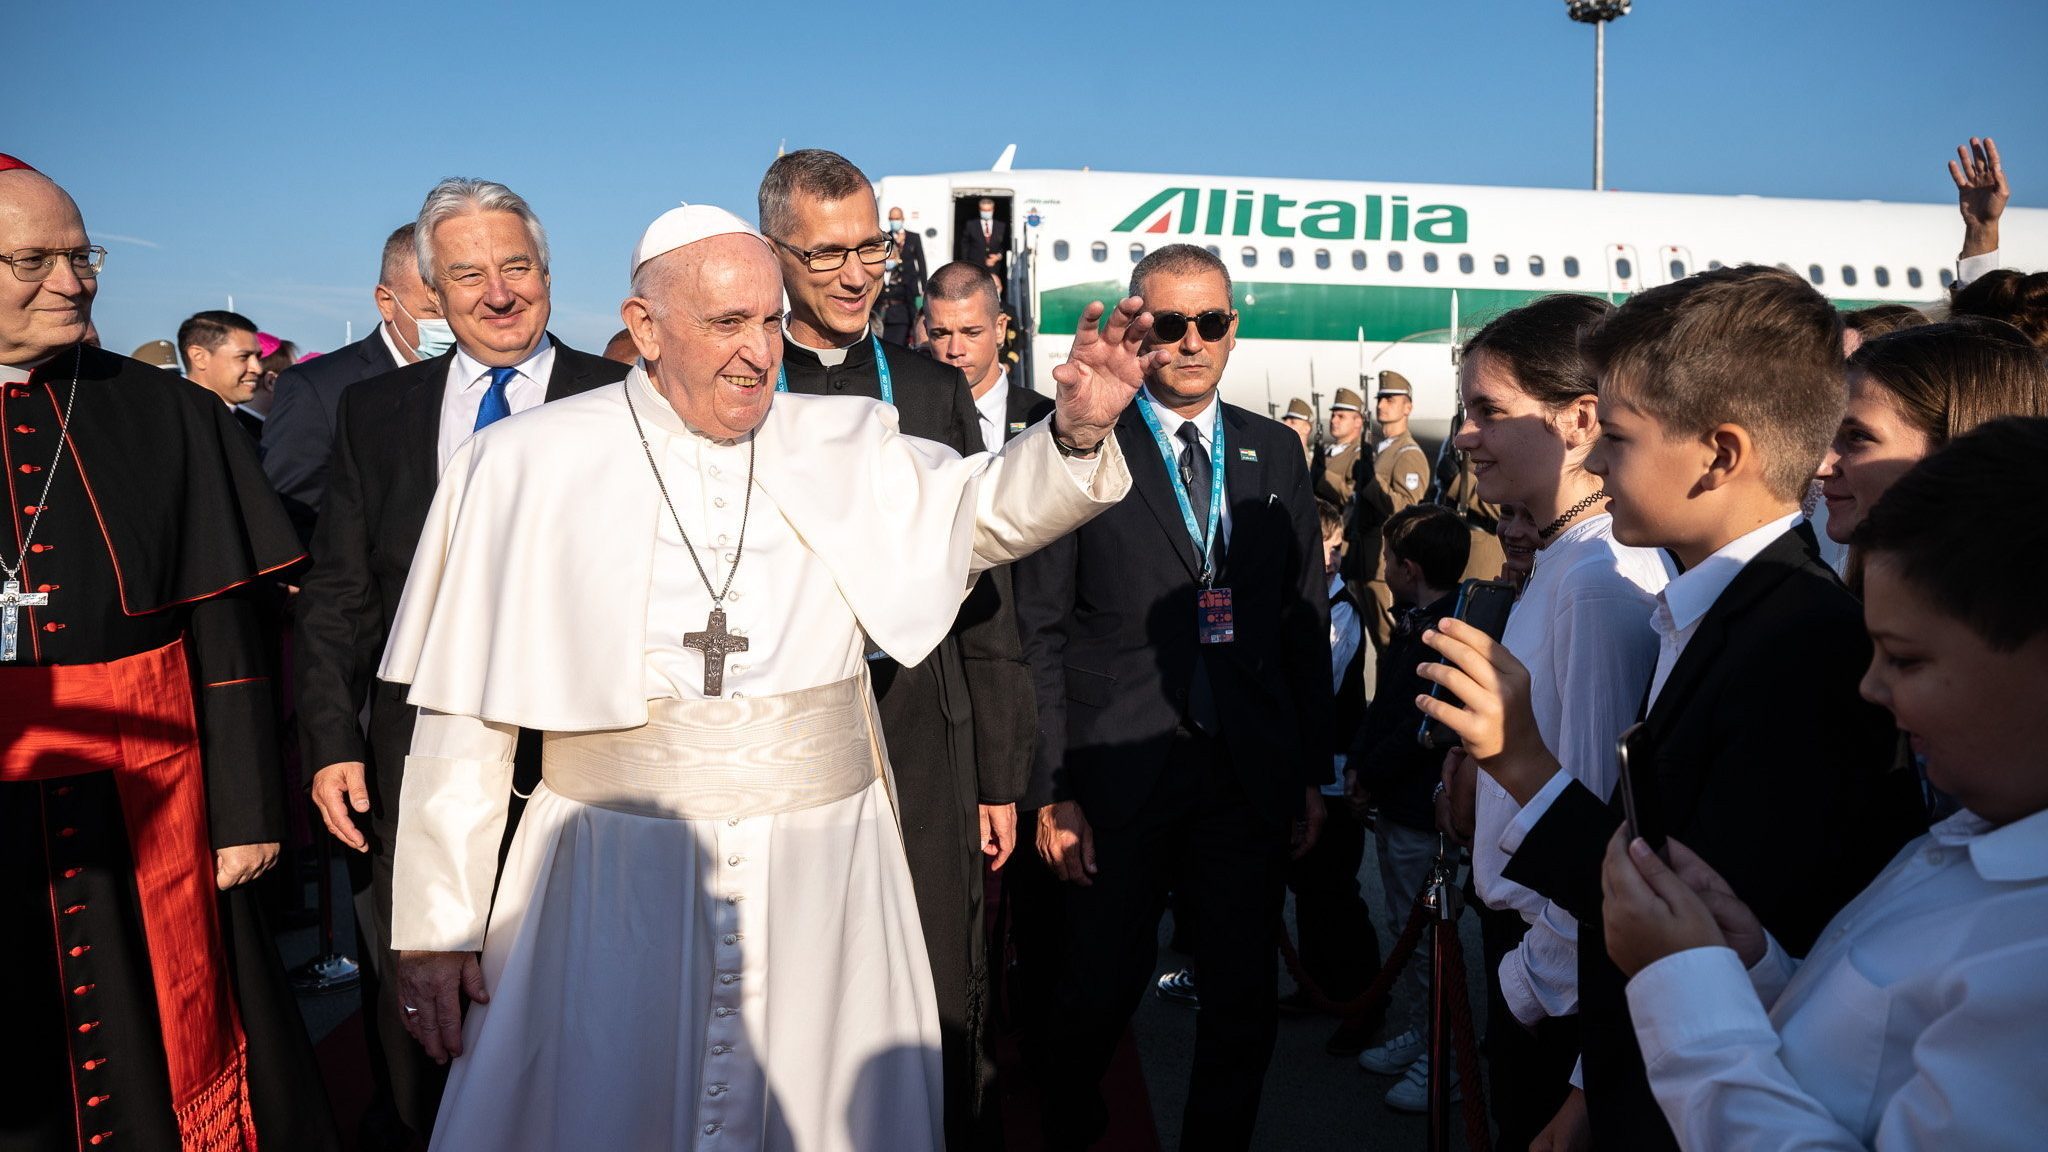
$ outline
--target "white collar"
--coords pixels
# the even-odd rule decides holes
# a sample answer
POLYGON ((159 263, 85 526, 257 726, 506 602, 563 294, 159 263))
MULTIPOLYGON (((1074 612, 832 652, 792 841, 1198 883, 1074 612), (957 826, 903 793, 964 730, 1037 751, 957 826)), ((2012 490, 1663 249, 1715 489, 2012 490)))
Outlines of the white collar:
POLYGON ((1982 817, 1965 809, 1934 825, 1929 834, 1944 846, 1966 846, 1976 869, 1985 880, 1995 882, 2026 882, 2048 878, 2048 809, 2038 812, 1995 829, 1982 817))
POLYGON ((1689 628, 1705 615, 1746 565, 1802 519, 1802 514, 1796 511, 1771 521, 1728 543, 1697 565, 1673 578, 1658 594, 1670 616, 1674 628, 1679 631, 1689 628))
POLYGON ((379 335, 396 365, 402 366, 415 362, 414 355, 408 355, 394 335, 392 325, 380 321, 377 327, 379 335))
POLYGON ((679 415, 663 394, 654 384, 642 361, 637 361, 629 372, 624 385, 634 410, 642 421, 675 435, 690 435, 717 445, 731 445, 745 442, 749 437, 745 436, 730 440, 714 437, 692 426, 679 415))
MULTIPOLYGON (((483 378, 493 371, 492 367, 483 364, 458 344, 454 357, 453 368, 459 391, 468 391, 483 386, 483 378)), ((545 386, 546 381, 541 378, 536 364, 552 347, 551 338, 544 333, 534 350, 527 358, 513 366, 519 374, 536 383, 545 386)))
POLYGON ((1188 423, 1195 424, 1198 434, 1205 445, 1211 441, 1216 420, 1220 419, 1220 405, 1217 401, 1217 393, 1212 393, 1206 405, 1191 416, 1185 417, 1157 401, 1147 385, 1143 390, 1151 401, 1153 411, 1159 422, 1161 432, 1170 440, 1175 439, 1181 426, 1188 423))

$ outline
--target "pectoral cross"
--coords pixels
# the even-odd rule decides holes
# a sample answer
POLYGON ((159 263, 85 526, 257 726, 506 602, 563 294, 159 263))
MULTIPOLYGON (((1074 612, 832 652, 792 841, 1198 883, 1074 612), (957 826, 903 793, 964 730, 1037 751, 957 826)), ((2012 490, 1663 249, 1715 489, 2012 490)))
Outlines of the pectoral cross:
MULTIPOLYGON (((728 655, 748 651, 749 643, 746 638, 733 635, 727 630, 726 615, 722 608, 711 609, 705 631, 686 633, 683 646, 703 651, 705 659, 703 691, 707 697, 721 696, 725 660, 728 655)), ((7 609, 7 642, 11 653, 13 630, 13 610, 10 605, 7 609)))
MULTIPOLYGON (((19 580, 7 579, 0 583, 0 661, 14 661, 18 655, 19 609, 24 606, 33 607, 46 606, 50 600, 47 592, 23 593, 19 580)), ((746 643, 742 639, 741 648, 746 643)))

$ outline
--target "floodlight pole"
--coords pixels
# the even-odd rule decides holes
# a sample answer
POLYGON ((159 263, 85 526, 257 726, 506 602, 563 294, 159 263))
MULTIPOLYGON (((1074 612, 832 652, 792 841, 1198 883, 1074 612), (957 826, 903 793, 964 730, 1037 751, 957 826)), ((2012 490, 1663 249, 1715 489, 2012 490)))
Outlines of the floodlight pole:
POLYGON ((1604 139, 1605 121, 1604 109, 1605 99, 1604 67, 1605 61, 1605 30, 1608 23, 1629 13, 1632 0, 1566 0, 1569 16, 1573 21, 1592 24, 1595 29, 1594 109, 1594 160, 1593 187, 1596 191, 1605 189, 1604 139))

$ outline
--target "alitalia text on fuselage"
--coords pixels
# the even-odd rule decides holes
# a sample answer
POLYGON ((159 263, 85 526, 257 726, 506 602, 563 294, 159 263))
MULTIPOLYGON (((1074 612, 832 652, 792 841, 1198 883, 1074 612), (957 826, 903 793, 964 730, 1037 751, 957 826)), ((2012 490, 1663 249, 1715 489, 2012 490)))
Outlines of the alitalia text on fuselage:
POLYGON ((1125 216, 1113 232, 1244 237, 1255 236, 1335 241, 1374 241, 1461 244, 1469 242, 1469 214, 1463 206, 1446 203, 1411 204, 1408 195, 1366 194, 1356 200, 1319 199, 1301 200, 1257 190, 1184 186, 1163 188, 1125 216))

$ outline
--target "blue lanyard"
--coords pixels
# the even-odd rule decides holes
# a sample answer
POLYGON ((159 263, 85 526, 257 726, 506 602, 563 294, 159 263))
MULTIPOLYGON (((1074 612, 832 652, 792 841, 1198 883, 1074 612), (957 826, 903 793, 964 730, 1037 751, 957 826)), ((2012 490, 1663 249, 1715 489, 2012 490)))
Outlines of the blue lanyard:
MULTIPOLYGON (((883 403, 893 405, 893 390, 891 373, 882 343, 878 336, 871 335, 879 380, 880 398, 883 403)), ((778 364, 778 375, 776 391, 785 393, 789 391, 784 367, 778 364)))
POLYGON ((1210 498, 1206 531, 1197 527, 1190 499, 1180 471, 1179 460, 1154 411, 1149 396, 1141 390, 1136 396, 1137 406, 1161 454, 1190 538, 1202 557, 1202 581, 1206 587, 1213 577, 1212 554, 1220 521, 1224 482, 1224 429, 1218 413, 1211 412, 1212 428, 1210 451, 1212 470, 1210 498))

